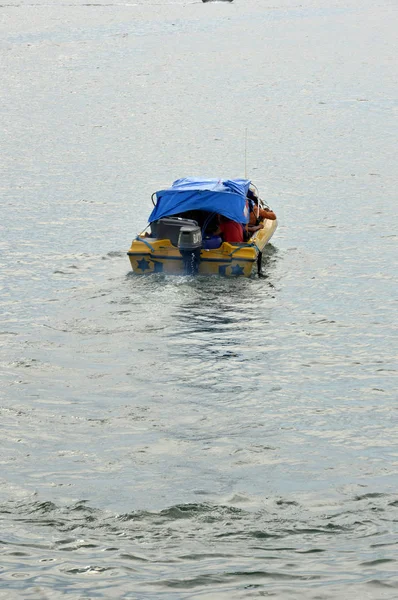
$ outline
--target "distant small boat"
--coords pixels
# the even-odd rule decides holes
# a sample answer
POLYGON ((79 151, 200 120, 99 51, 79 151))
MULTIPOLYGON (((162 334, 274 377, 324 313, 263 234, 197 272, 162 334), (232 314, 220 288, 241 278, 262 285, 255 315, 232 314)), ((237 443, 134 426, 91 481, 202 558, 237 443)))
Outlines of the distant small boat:
POLYGON ((260 273, 262 251, 271 238, 277 227, 277 221, 273 212, 255 195, 258 214, 269 215, 270 219, 263 216, 258 220, 257 230, 251 233, 246 231, 249 218, 249 197, 254 187, 250 180, 244 179, 223 180, 211 179, 183 178, 174 182, 171 187, 154 193, 152 199, 154 206, 148 220, 149 226, 133 240, 128 254, 133 271, 138 274, 160 273, 171 274, 216 274, 226 276, 251 276, 255 265, 260 273), (242 228, 246 241, 233 242, 224 240, 219 228, 221 221, 233 222, 234 226, 242 228))

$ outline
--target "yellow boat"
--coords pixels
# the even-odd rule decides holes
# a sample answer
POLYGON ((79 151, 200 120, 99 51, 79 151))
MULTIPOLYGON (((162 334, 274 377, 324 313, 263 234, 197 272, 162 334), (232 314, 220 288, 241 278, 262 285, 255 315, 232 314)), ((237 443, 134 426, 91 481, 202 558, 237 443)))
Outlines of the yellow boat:
MULTIPOLYGON (((160 273, 178 275, 191 274, 251 277, 255 266, 260 274, 262 252, 277 228, 277 221, 275 216, 257 221, 261 228, 252 233, 250 238, 243 242, 225 242, 214 228, 220 214, 227 219, 240 222, 244 230, 249 217, 249 207, 248 196, 253 187, 250 181, 241 179, 229 180, 202 180, 187 178, 175 181, 171 188, 156 193, 155 207, 149 218, 150 232, 144 231, 134 239, 127 253, 134 273, 141 274, 160 273)), ((267 208, 257 196, 257 206, 267 208)))

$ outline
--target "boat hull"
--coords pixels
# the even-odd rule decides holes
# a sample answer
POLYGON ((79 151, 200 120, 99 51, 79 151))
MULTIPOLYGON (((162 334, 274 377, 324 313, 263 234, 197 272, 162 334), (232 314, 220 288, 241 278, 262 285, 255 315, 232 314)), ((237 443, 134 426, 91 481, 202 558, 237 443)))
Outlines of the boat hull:
MULTIPOLYGON (((266 219, 264 223, 264 228, 256 232, 254 236, 245 244, 236 244, 224 242, 218 249, 202 249, 200 257, 198 274, 203 275, 220 275, 230 277, 242 276, 250 277, 259 254, 270 240, 277 227, 277 221, 266 219)), ((172 245, 169 239, 161 239, 146 237, 141 235, 134 239, 130 249, 127 253, 134 273, 142 275, 154 273, 160 273, 174 275, 184 275, 183 259, 177 247, 172 245)))

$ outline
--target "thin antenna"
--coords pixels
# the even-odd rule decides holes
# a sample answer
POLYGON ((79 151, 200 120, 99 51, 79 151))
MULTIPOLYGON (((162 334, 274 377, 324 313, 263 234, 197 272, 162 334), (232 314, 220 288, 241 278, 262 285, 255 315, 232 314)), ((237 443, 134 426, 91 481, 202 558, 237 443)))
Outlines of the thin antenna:
POLYGON ((247 128, 245 128, 245 179, 247 179, 247 128))

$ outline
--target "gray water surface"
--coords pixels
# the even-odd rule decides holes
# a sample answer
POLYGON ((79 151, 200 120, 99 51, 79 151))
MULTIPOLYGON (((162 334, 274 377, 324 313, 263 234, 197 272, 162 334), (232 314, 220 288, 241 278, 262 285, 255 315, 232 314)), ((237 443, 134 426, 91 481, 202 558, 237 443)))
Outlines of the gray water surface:
POLYGON ((309 2, 237 0, 230 2, 128 2, 3 2, 0 8, 1 99, 0 302, 0 599, 239 599, 269 597, 284 599, 394 599, 398 596, 397 309, 397 73, 396 2, 309 2), (133 276, 126 254, 132 239, 146 224, 152 192, 183 176, 239 177, 248 175, 278 215, 279 227, 263 258, 264 278, 239 279, 133 276))

